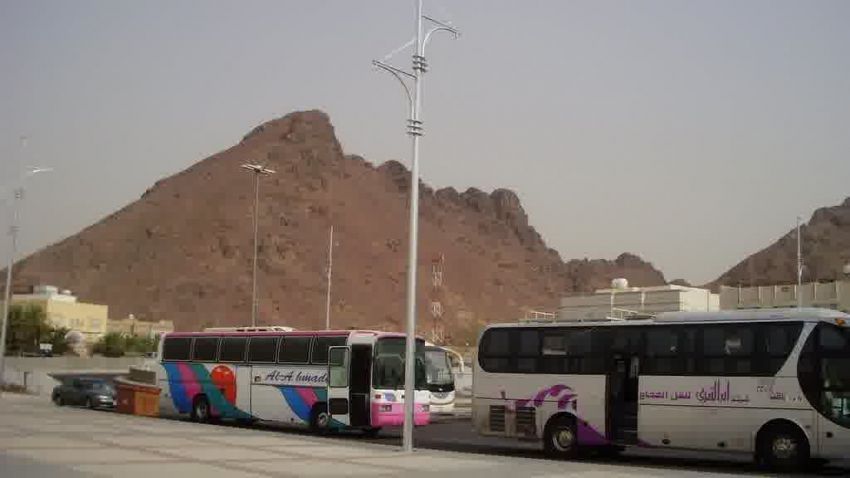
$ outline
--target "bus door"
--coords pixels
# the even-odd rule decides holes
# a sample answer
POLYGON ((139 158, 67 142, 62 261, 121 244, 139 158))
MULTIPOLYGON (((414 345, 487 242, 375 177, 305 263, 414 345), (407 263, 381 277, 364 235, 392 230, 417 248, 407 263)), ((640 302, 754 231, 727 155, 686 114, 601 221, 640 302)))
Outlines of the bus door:
POLYGON ((616 354, 607 377, 607 436, 611 441, 627 444, 637 444, 638 413, 639 363, 638 357, 621 354, 616 354))
POLYGON ((345 425, 350 425, 350 358, 351 352, 350 347, 346 346, 333 346, 328 348, 328 383, 327 387, 328 407, 328 412, 332 419, 345 425))
POLYGON ((358 427, 365 427, 371 425, 370 409, 372 365, 372 350, 373 348, 371 344, 353 344, 351 348, 350 371, 350 414, 351 426, 358 427))

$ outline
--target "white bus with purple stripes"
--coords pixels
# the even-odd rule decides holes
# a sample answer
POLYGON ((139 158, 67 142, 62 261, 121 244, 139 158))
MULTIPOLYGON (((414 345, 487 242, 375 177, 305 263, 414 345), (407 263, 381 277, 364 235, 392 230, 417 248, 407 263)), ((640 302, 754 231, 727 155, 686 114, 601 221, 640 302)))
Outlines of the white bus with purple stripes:
POLYGON ((843 459, 850 453, 850 315, 833 310, 803 308, 699 313, 667 313, 651 318, 589 322, 516 323, 490 326, 481 335, 473 383, 473 421, 479 434, 541 440, 549 455, 571 457, 587 446, 616 451, 628 446, 734 451, 752 454, 760 463, 773 469, 792 469, 804 466, 810 458, 843 459))

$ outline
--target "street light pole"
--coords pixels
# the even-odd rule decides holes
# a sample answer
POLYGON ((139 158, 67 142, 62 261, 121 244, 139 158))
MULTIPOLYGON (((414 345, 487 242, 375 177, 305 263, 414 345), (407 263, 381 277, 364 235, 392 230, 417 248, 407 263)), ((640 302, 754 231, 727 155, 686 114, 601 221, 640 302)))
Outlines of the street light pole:
POLYGON ((416 0, 415 44, 412 59, 412 73, 392 66, 382 61, 374 60, 373 65, 391 74, 401 83, 407 96, 410 112, 410 116, 407 122, 407 132, 412 139, 411 180, 410 195, 409 234, 406 307, 405 383, 404 402, 403 451, 413 452, 413 439, 415 400, 416 300, 418 244, 419 174, 419 141, 424 132, 420 117, 423 74, 427 71, 427 62, 425 56, 425 48, 432 34, 438 31, 446 31, 452 33, 456 39, 459 33, 453 26, 423 15, 422 0, 416 0), (423 20, 426 20, 435 25, 423 35, 423 20), (412 79, 413 85, 413 93, 408 83, 412 79))
POLYGON ((330 321, 331 299, 331 293, 333 258, 333 225, 331 225, 329 235, 328 257, 327 276, 327 286, 326 309, 326 322, 325 329, 330 331, 330 321))
MULTIPOLYGON (((2 326, 0 326, 0 386, 5 385, 5 365, 6 343, 11 295, 12 273, 17 251, 17 238, 19 227, 20 205, 24 198, 24 181, 29 177, 36 174, 46 172, 50 172, 52 168, 34 168, 23 174, 19 173, 11 205, 12 209, 11 221, 9 229, 10 241, 10 248, 7 265, 2 315, 2 326)), ((25 145, 25 138, 22 144, 25 145)))
POLYGON ((254 173, 254 183, 255 195, 253 221, 253 256, 252 279, 252 293, 251 326, 256 327, 256 322, 258 309, 257 290, 258 239, 259 192, 259 179, 261 175, 267 175, 274 174, 275 171, 258 164, 243 164, 241 167, 254 173))
POLYGON ((20 198, 18 197, 22 190, 21 188, 16 188, 14 192, 14 197, 12 207, 13 209, 9 233, 11 237, 11 245, 8 258, 6 273, 6 277, 2 316, 2 331, 0 331, 0 386, 5 385, 5 364, 6 342, 11 295, 11 290, 12 270, 15 260, 17 245, 17 225, 19 217, 18 205, 20 198))
POLYGON ((803 265, 801 245, 802 240, 801 237, 801 219, 798 215, 797 220, 796 236, 797 234, 797 289, 796 293, 797 299, 797 308, 802 308, 802 285, 803 265))

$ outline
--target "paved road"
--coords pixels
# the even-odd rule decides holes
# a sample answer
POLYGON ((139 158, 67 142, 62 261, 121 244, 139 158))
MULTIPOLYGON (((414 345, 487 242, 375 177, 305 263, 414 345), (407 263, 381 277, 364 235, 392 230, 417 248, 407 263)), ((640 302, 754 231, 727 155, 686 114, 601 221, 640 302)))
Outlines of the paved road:
MULTIPOLYGON (((412 454, 401 453, 397 447, 356 438, 325 438, 277 430, 216 425, 200 425, 184 421, 137 417, 70 407, 55 407, 45 399, 5 394, 0 400, 0 473, 3 477, 76 478, 95 476, 112 476, 124 478, 161 476, 174 477, 247 477, 360 476, 372 478, 397 476, 414 477, 449 477, 478 478, 510 477, 547 478, 567 474, 581 478, 627 477, 669 477, 736 476, 730 473, 658 468, 634 464, 612 464, 589 462, 560 462, 513 456, 484 455, 421 449, 412 454)), ((392 445, 393 437, 380 439, 392 445)))
MULTIPOLYGON (((327 476, 435 476, 461 476, 465 478, 511 476, 546 478, 568 474, 579 477, 685 477, 761 475, 749 462, 690 455, 682 457, 630 454, 615 459, 589 458, 573 462, 545 460, 536 444, 477 437, 472 431, 468 419, 438 419, 438 423, 417 431, 417 452, 411 456, 398 452, 399 430, 390 430, 371 441, 354 434, 325 438, 274 426, 199 425, 182 420, 153 419, 67 407, 57 408, 44 399, 6 394, 0 400, 0 477, 78 478, 92 476, 149 477, 159 475, 250 477, 327 476)), ((848 470, 828 469, 821 472, 821 476, 847 476, 848 470)))
MULTIPOLYGON (((594 464, 619 465, 654 470, 660 475, 673 470, 686 470, 705 473, 706 475, 725 474, 764 476, 764 472, 757 468, 748 456, 739 454, 652 450, 631 450, 614 457, 590 456, 582 457, 581 463, 594 464)), ((543 455, 541 443, 477 436, 472 428, 471 422, 467 420, 444 420, 416 431, 416 446, 424 448, 509 457, 519 457, 549 460, 543 455)), ((850 467, 841 462, 837 466, 830 465, 810 473, 802 473, 796 476, 850 476, 850 467)), ((379 443, 394 444, 400 443, 400 430, 389 430, 374 440, 379 443)))
MULTIPOLYGON (((579 463, 590 465, 615 465, 633 467, 652 472, 652 476, 664 476, 672 472, 692 472, 709 476, 717 476, 725 474, 756 476, 765 476, 764 472, 757 467, 748 455, 731 453, 649 450, 636 449, 627 451, 618 456, 583 456, 579 463)), ((468 411, 460 410, 458 414, 437 416, 429 426, 416 429, 415 446, 419 448, 504 457, 530 458, 562 464, 566 462, 548 459, 543 453, 541 443, 480 436, 474 433, 468 411)), ((339 436, 340 438, 396 446, 401 446, 401 428, 383 430, 377 438, 367 439, 353 433, 339 436)), ((790 476, 807 477, 850 476, 850 463, 842 462, 808 472, 790 476)), ((291 433, 306 433, 271 424, 254 424, 254 428, 291 433)))

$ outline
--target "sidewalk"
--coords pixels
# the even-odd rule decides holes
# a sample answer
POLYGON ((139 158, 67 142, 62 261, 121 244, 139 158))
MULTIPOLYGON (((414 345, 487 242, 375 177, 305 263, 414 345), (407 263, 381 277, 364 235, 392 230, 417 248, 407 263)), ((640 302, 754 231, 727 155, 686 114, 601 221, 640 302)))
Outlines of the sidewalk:
MULTIPOLYGON (((657 472, 645 474, 635 468, 575 462, 565 462, 424 450, 405 455, 397 447, 369 443, 353 439, 326 438, 303 434, 216 425, 203 425, 180 421, 122 415, 116 413, 55 406, 42 397, 7 394, 0 397, 0 467, 4 476, 77 478, 87 476, 111 476, 124 478, 227 477, 400 476, 461 476, 465 478, 505 476, 542 477, 559 476, 568 471, 575 476, 588 477, 630 476, 658 476, 657 472)), ((700 474, 676 470, 671 476, 694 476, 700 474)))

